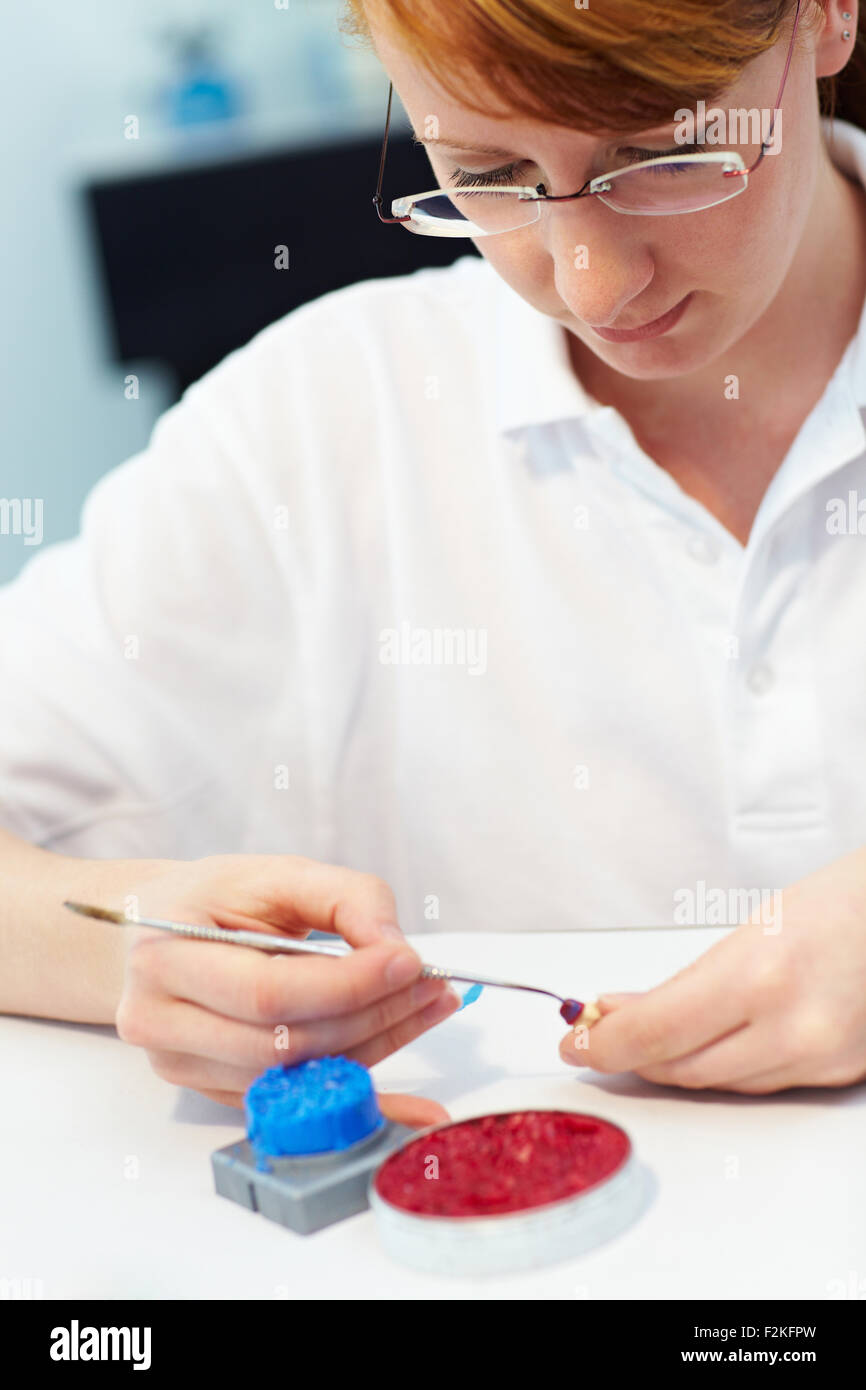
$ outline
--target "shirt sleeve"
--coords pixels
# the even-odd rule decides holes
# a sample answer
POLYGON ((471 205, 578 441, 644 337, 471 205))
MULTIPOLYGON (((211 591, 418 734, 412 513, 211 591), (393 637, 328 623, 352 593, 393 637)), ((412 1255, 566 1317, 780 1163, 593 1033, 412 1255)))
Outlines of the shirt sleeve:
POLYGON ((0 596, 0 825, 47 849, 102 857, 190 857, 239 848, 245 822, 245 780, 269 774, 255 762, 255 748, 290 682, 296 705, 304 699, 302 671, 289 655, 297 650, 297 586, 292 583, 293 557, 281 511, 295 511, 289 441, 280 434, 281 415, 266 419, 259 403, 273 389, 276 349, 287 335, 269 330, 229 357, 158 420, 148 447, 102 478, 84 504, 80 535, 35 554, 0 596), (284 491, 273 475, 276 456, 282 458, 284 491))

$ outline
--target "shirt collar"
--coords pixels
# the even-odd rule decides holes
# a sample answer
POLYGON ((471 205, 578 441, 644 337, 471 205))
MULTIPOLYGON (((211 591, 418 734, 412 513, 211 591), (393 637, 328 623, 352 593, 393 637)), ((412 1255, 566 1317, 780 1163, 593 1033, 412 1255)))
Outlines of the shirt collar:
MULTIPOLYGON (((866 187, 866 131, 847 122, 837 119, 831 123, 826 117, 822 121, 832 161, 848 177, 866 187)), ((853 402, 857 407, 866 406, 866 300, 864 300, 856 332, 840 362, 837 375, 843 377, 849 388, 853 402)))
POLYGON ((496 428, 503 433, 564 418, 577 418, 599 407, 583 388, 571 364, 565 327, 551 317, 535 309, 497 275, 496 316, 496 428))
MULTIPOLYGON (((496 427, 501 434, 562 419, 577 419, 602 412, 610 414, 610 407, 602 407, 583 388, 571 366, 565 326, 534 308, 497 275, 496 318, 496 427)), ((838 118, 831 123, 825 116, 821 121, 833 163, 849 176, 866 186, 866 132, 838 118)), ((855 336, 849 344, 831 383, 834 394, 841 391, 849 407, 866 406, 866 301, 855 336)))

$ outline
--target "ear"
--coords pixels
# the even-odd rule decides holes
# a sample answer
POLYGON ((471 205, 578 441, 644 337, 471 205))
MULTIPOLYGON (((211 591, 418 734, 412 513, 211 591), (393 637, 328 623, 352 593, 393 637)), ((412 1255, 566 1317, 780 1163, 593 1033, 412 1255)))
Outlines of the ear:
POLYGON ((826 0, 824 20, 816 25, 815 44, 816 77, 833 76, 842 71, 854 51, 857 40, 859 15, 858 0, 826 0))

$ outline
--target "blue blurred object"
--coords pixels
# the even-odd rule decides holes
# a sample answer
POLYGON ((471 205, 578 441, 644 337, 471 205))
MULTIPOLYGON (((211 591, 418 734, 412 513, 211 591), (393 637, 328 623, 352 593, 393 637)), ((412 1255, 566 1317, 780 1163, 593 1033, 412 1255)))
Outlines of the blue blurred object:
POLYGON ((172 126, 181 127, 231 120, 241 114, 243 106, 240 88, 228 71, 224 69, 217 54, 211 33, 205 28, 194 31, 176 33, 166 36, 173 38, 181 71, 179 78, 166 89, 165 95, 167 119, 172 126))
POLYGON ((293 1067, 271 1067, 254 1081, 244 1096, 248 1139, 258 1158, 312 1155, 337 1152, 349 1148, 384 1125, 369 1074, 361 1064, 341 1056, 312 1059, 293 1067))
POLYGON ((462 997, 461 1010, 477 1000, 483 990, 483 986, 479 984, 472 984, 465 992, 462 997))

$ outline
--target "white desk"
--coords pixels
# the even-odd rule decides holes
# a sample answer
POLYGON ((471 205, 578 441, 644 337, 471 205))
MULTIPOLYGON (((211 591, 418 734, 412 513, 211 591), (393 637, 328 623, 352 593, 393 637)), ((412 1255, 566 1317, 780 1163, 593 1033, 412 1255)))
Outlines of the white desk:
MULTIPOLYGON (((564 1028, 552 1001, 487 989, 479 1001, 374 1070, 380 1089, 417 1091, 443 1102, 455 1118, 509 1107, 562 1106, 594 1112, 624 1125, 655 1180, 651 1207, 637 1224, 608 1245, 570 1263, 481 1282, 422 1276, 392 1263, 380 1250, 373 1216, 368 1211, 310 1237, 300 1237, 214 1194, 209 1159, 212 1150, 242 1136, 239 1113, 154 1078, 143 1053, 120 1042, 111 1029, 13 1018, 0 1018, 4 1137, 0 1154, 0 1279, 41 1280, 44 1298, 393 1298, 397 1299, 835 1298, 866 1277, 866 1086, 755 1098, 654 1087, 631 1074, 613 1077, 566 1068, 555 1050, 564 1028)), ((659 982, 725 934, 719 930, 686 930, 517 935, 446 935, 414 939, 426 958, 591 997, 601 989, 642 989, 659 982)))

